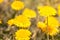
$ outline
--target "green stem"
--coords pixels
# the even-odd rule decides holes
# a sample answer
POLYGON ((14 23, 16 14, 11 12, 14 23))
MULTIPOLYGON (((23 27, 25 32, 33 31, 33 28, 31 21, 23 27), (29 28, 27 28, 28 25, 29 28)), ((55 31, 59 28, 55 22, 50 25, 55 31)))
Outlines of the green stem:
MULTIPOLYGON (((47 18, 47 30, 48 28, 48 16, 47 18)), ((49 36, 47 33, 47 40, 49 40, 49 36)), ((48 33, 48 29, 47 32, 48 33)))

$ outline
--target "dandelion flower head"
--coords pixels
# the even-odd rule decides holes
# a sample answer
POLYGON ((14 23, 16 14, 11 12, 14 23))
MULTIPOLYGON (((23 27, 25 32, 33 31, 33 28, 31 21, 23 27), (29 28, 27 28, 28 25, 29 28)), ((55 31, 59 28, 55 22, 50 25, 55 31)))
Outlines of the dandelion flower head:
POLYGON ((31 24, 30 19, 29 19, 26 17, 22 15, 18 15, 20 16, 15 17, 14 22, 15 25, 19 27, 26 28, 30 27, 31 24))
POLYGON ((9 19, 11 20, 8 20, 7 24, 10 26, 12 26, 14 23, 14 19, 9 19))
POLYGON ((38 13, 39 11, 40 16, 45 16, 45 17, 49 16, 56 15, 56 11, 53 7, 49 6, 40 6, 42 7, 38 6, 38 11, 39 9, 38 13))
POLYGON ((26 40, 27 39, 28 40, 31 34, 31 32, 29 30, 25 29, 20 29, 19 31, 18 29, 16 33, 15 31, 15 36, 16 40, 17 38, 22 40, 25 39, 26 40))
POLYGON ((20 1, 13 1, 11 5, 11 8, 15 10, 20 10, 24 8, 24 3, 20 1))
POLYGON ((35 18, 36 16, 36 12, 33 10, 26 8, 25 8, 22 14, 27 17, 30 18, 35 18))

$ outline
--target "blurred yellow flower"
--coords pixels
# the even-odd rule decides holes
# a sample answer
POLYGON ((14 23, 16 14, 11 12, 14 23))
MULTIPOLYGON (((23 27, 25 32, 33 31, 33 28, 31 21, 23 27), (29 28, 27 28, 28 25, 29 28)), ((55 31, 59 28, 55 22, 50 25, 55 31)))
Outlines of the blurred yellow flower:
POLYGON ((47 29, 44 28, 46 28, 46 24, 42 22, 39 21, 37 24, 38 29, 39 27, 43 32, 47 29))
POLYGON ((38 7, 38 11, 40 15, 41 16, 45 16, 45 17, 49 16, 56 15, 56 11, 53 7, 49 6, 38 6, 37 9, 38 7))
POLYGON ((37 27, 41 29, 42 31, 43 32, 44 32, 49 35, 52 36, 57 35, 58 32, 59 34, 59 32, 58 28, 50 25, 51 26, 44 24, 46 23, 40 22, 38 22, 37 25, 37 27))
POLYGON ((4 0, 0 0, 0 4, 3 3, 4 0))
POLYGON ((31 38, 29 38, 31 34, 31 32, 29 30, 25 29, 19 29, 21 30, 17 30, 17 32, 15 32, 15 37, 17 40, 21 39, 22 40, 29 40, 31 38))
POLYGON ((12 5, 11 3, 11 8, 15 10, 20 10, 24 8, 24 3, 20 1, 13 1, 12 5))
POLYGON ((58 10, 58 14, 60 17, 60 3, 57 8, 58 10))
POLYGON ((14 23, 17 27, 27 28, 30 27, 31 24, 30 19, 29 19, 26 17, 22 15, 20 15, 16 17, 15 16, 14 23))
POLYGON ((58 29, 51 26, 48 26, 47 29, 48 32, 46 33, 51 36, 57 35, 58 32, 59 34, 59 30, 58 29))
POLYGON ((47 22, 48 22, 48 24, 49 26, 53 26, 53 27, 59 27, 59 23, 58 20, 56 18, 51 16, 51 17, 48 17, 48 19, 46 18, 45 23, 47 24, 47 22), (47 21, 48 20, 48 21, 47 21))
POLYGON ((11 19, 7 21, 7 23, 10 27, 11 26, 14 24, 14 19, 11 19))
POLYGON ((35 18, 36 16, 36 12, 33 10, 26 8, 25 8, 22 14, 27 17, 30 18, 35 18))

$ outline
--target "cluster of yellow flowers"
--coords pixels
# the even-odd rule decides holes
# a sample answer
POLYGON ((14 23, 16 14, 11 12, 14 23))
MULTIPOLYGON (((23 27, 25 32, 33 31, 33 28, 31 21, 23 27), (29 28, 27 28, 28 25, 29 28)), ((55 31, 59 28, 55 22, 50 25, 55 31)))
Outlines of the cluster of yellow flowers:
MULTIPOLYGON (((59 26, 58 20, 57 20, 53 17, 49 17, 48 20, 48 24, 45 22, 40 22, 40 20, 37 24, 38 29, 39 28, 44 32, 48 31, 47 34, 51 35, 49 36, 57 35, 55 34, 59 33, 59 28, 58 30, 59 26), (51 22, 52 19, 53 22, 51 22)), ((47 21, 46 19, 45 21, 47 21)))
MULTIPOLYGON (((23 28, 16 31, 18 32, 15 32, 15 36, 16 40, 30 40, 30 36, 32 33, 27 29, 24 28, 29 28, 31 24, 30 18, 31 19, 32 18, 36 18, 36 12, 34 10, 27 8, 23 8, 25 7, 24 2, 18 0, 14 0, 11 4, 11 8, 14 10, 18 10, 17 11, 24 9, 21 15, 16 16, 14 19, 8 20, 7 24, 10 26, 15 25, 20 28, 23 28)), ((54 17, 52 16, 55 16, 57 12, 53 7, 49 6, 39 6, 37 7, 39 15, 45 17, 46 17, 44 22, 38 21, 37 24, 38 29, 39 28, 44 32, 48 31, 47 32, 46 34, 51 35, 49 36, 57 35, 55 34, 59 33, 59 29, 57 28, 59 28, 59 24, 58 20, 54 17), (51 22, 51 20, 52 20, 52 21, 51 22)), ((60 5, 58 5, 58 14, 60 17, 60 5)), ((4 2, 2 1, 4 0, 0 0, 0 3, 4 2)), ((0 23, 1 23, 1 22, 0 21, 0 23)))
POLYGON ((18 40, 30 40, 30 36, 32 33, 27 29, 24 28, 29 28, 31 24, 30 20, 31 18, 35 18, 36 16, 36 12, 35 11, 28 8, 26 8, 24 9, 24 3, 18 0, 16 0, 11 3, 11 8, 14 10, 20 10, 25 9, 24 10, 22 14, 15 17, 14 19, 8 20, 8 22, 7 22, 9 26, 15 25, 20 28, 23 28, 18 30, 15 32, 15 39, 18 40))
POLYGON ((7 22, 9 26, 12 26, 13 24, 20 28, 21 27, 24 29, 20 29, 16 31, 18 32, 15 32, 15 36, 17 37, 15 37, 16 39, 17 40, 29 40, 30 38, 31 32, 28 30, 23 28, 27 28, 30 27, 31 24, 30 19, 25 16, 21 15, 20 15, 18 16, 17 16, 13 19, 12 19, 7 22))
POLYGON ((58 30, 59 26, 59 21, 54 17, 52 16, 56 15, 57 12, 53 7, 49 6, 38 6, 38 11, 39 9, 38 13, 39 11, 40 16, 46 17, 45 20, 45 22, 40 22, 40 20, 37 24, 37 27, 41 29, 44 33, 45 32, 47 31, 47 33, 45 33, 51 36, 56 35, 58 32, 59 34, 59 28, 58 30))
MULTIPOLYGON (((23 28, 18 30, 15 32, 15 39, 18 40, 30 40, 30 37, 32 33, 27 29, 25 28, 29 28, 31 24, 30 18, 31 19, 32 18, 36 18, 36 12, 34 10, 27 8, 25 8, 24 2, 23 2, 19 0, 14 0, 11 4, 11 9, 18 11, 24 9, 21 15, 16 16, 16 17, 10 20, 8 20, 7 24, 10 26, 15 25, 20 28, 23 28)), ((57 13, 56 9, 51 6, 39 6, 37 7, 39 15, 40 16, 46 17, 45 18, 44 22, 40 21, 37 22, 37 27, 41 29, 42 31, 43 32, 44 32, 49 35, 51 36, 58 35, 56 34, 60 32, 59 31, 58 27, 59 29, 59 24, 60 24, 58 20, 54 17, 52 17, 58 14, 58 16, 60 16, 60 6, 59 4, 57 8, 58 12, 59 13, 57 13)), ((4 2, 4 0, 0 0, 0 4, 4 2)), ((0 25, 2 23, 1 19, 0 21, 0 25)))
MULTIPOLYGON (((30 19, 25 16, 21 15, 20 15, 18 16, 17 16, 13 19, 12 19, 7 22, 9 26, 12 26, 13 24, 20 28, 20 27, 25 28, 31 27, 30 26, 31 24, 30 19)), ((18 29, 16 33, 15 31, 15 36, 16 40, 29 40, 30 38, 31 32, 29 30, 25 29, 19 29, 19 31, 18 29)))
POLYGON ((28 28, 31 24, 30 19, 36 17, 36 14, 33 10, 28 9, 24 10, 23 14, 15 17, 14 19, 8 20, 7 24, 8 22, 8 25, 12 26, 13 24, 19 27, 28 28), (29 12, 31 13, 28 13, 29 12))
MULTIPOLYGON (((25 8, 22 13, 21 15, 17 16, 13 19, 9 20, 8 19, 8 23, 7 21, 8 25, 10 25, 10 26, 14 24, 15 25, 19 27, 28 28, 31 24, 30 20, 31 18, 35 18, 36 16, 36 12, 34 10, 27 8, 25 8)), ((16 0, 12 2, 14 3, 11 4, 11 8, 15 10, 20 10, 24 8, 24 3, 20 1, 16 0)))

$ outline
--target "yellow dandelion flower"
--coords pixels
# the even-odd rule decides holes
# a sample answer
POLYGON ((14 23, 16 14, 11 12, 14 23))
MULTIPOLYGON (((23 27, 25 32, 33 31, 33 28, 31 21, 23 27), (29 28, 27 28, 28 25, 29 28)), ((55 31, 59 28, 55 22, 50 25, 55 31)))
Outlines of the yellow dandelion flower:
POLYGON ((24 8, 24 3, 20 1, 15 1, 11 4, 11 8, 15 10, 20 10, 24 8))
POLYGON ((4 0, 0 0, 0 4, 3 3, 4 0))
POLYGON ((14 24, 14 19, 11 19, 7 21, 7 23, 10 27, 11 26, 14 24))
POLYGON ((39 9, 38 13, 39 11, 40 16, 45 16, 45 17, 53 15, 56 15, 56 11, 53 7, 49 6, 40 6, 42 7, 38 6, 38 11, 39 9))
POLYGON ((20 38, 16 37, 15 36, 16 40, 30 40, 30 37, 22 38, 18 37, 20 38))
POLYGON ((30 19, 29 19, 26 17, 22 15, 17 16, 14 20, 14 24, 19 27, 26 28, 28 28, 31 24, 30 19))
MULTIPOLYGON (((53 17, 48 17, 48 25, 51 26, 55 27, 59 27, 59 23, 57 19, 53 17)), ((47 24, 47 19, 46 17, 45 23, 47 24)))
POLYGON ((31 34, 32 33, 28 30, 26 29, 20 29, 19 31, 18 29, 16 33, 15 31, 15 38, 18 39, 24 40, 22 39, 28 40, 31 34))
POLYGON ((47 27, 47 32, 48 30, 47 34, 51 36, 57 35, 58 32, 59 34, 59 30, 58 29, 51 26, 47 27))
POLYGON ((58 14, 60 17, 60 3, 57 8, 58 10, 58 14))
POLYGON ((36 12, 33 10, 26 8, 25 8, 22 14, 27 17, 30 18, 35 18, 36 16, 36 12))
POLYGON ((37 27, 41 29, 43 32, 47 29, 44 28, 46 28, 46 24, 42 22, 38 22, 37 25, 37 27))
POLYGON ((45 23, 41 22, 38 22, 37 25, 37 27, 41 29, 42 31, 43 32, 44 32, 49 35, 51 36, 58 35, 56 34, 60 32, 59 31, 58 28, 55 27, 50 25, 50 27, 48 24, 48 27, 45 23))

